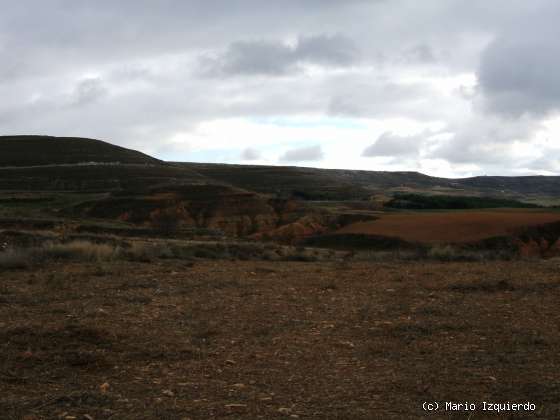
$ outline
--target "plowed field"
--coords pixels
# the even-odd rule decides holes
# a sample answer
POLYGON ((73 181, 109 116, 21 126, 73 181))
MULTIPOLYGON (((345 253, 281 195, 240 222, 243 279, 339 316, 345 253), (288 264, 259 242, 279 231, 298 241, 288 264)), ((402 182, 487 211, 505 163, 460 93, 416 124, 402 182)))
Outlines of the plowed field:
POLYGON ((527 227, 560 221, 560 213, 548 211, 514 210, 504 210, 495 211, 471 211, 422 213, 418 212, 391 214, 383 215, 376 221, 355 223, 340 229, 337 233, 369 234, 396 237, 409 241, 434 243, 441 242, 467 242, 480 240, 491 237, 508 235, 527 227))
POLYGON ((558 260, 465 263, 401 262, 384 263, 264 262, 196 261, 193 266, 170 260, 150 264, 117 262, 108 265, 68 263, 50 264, 28 270, 0 271, 0 420, 94 419, 99 420, 298 419, 400 420, 405 419, 560 419, 560 342, 559 333, 560 272, 558 260), (531 412, 483 412, 483 402, 506 402, 535 404, 531 412), (446 412, 444 402, 466 402, 477 405, 473 412, 446 412), (423 412, 423 402, 440 403, 439 412, 423 412))

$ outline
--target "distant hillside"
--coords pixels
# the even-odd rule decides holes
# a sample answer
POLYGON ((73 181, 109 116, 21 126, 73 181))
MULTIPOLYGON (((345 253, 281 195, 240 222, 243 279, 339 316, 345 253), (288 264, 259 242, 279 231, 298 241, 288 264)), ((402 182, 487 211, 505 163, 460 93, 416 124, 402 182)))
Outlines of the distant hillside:
POLYGON ((448 179, 432 177, 415 172, 397 172, 323 169, 302 167, 272 166, 240 165, 193 163, 177 163, 180 167, 185 167, 197 172, 206 177, 239 187, 259 192, 295 197, 311 200, 334 200, 363 199, 368 198, 371 194, 391 188, 407 187, 414 188, 458 188, 448 179))
POLYGON ((164 162, 139 152, 110 144, 102 141, 84 138, 40 136, 0 136, 0 190, 17 190, 98 191, 135 190, 162 184, 225 184, 246 190, 283 198, 290 197, 313 201, 369 200, 373 195, 387 196, 400 192, 455 195, 477 195, 507 199, 538 200, 542 197, 552 198, 557 201, 560 197, 560 177, 551 176, 498 177, 490 176, 456 179, 432 177, 416 172, 397 172, 354 170, 336 170, 300 167, 164 162), (112 166, 91 165, 81 166, 77 164, 90 163, 120 163, 112 166))
POLYGON ((530 194, 556 196, 560 195, 560 176, 513 176, 509 177, 501 176, 480 176, 478 177, 466 178, 453 181, 465 188, 475 189, 485 191, 505 192, 512 191, 522 194, 530 194))
POLYGON ((240 165, 192 163, 178 163, 177 166, 189 169, 210 179, 253 191, 280 196, 291 196, 308 200, 335 200, 360 199, 369 195, 368 190, 348 179, 338 176, 332 171, 312 168, 240 165))
POLYGON ((310 200, 333 200, 366 199, 373 193, 384 193, 389 190, 407 189, 444 192, 458 194, 481 194, 500 197, 535 196, 560 197, 560 176, 529 176, 513 177, 487 176, 458 179, 453 179, 433 177, 416 172, 398 172, 326 169, 295 167, 190 163, 175 163, 175 165, 189 169, 211 179, 258 192, 297 197, 310 200))
POLYGON ((186 168, 175 167, 145 154, 98 140, 82 138, 39 136, 0 136, 0 190, 13 191, 47 191, 104 192, 126 190, 142 190, 154 185, 207 183, 203 176, 186 168), (99 163, 101 165, 79 165, 92 162, 99 163))
POLYGON ((142 191, 152 186, 174 184, 196 184, 207 183, 206 179, 197 173, 185 168, 179 168, 168 165, 124 165, 49 166, 0 168, 0 190, 11 191, 63 191, 86 192, 104 192, 126 190, 142 191))
POLYGON ((145 154, 98 140, 84 138, 39 136, 26 136, 0 136, 0 167, 13 166, 19 167, 26 166, 35 166, 65 164, 75 164, 92 162, 107 163, 138 164, 161 164, 162 162, 145 154))

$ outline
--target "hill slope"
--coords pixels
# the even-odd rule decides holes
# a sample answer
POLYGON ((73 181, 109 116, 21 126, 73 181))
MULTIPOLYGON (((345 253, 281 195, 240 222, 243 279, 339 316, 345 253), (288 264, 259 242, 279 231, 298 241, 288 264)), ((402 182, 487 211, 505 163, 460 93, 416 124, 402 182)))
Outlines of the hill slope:
POLYGON ((98 140, 83 138, 39 136, 0 136, 0 190, 63 190, 86 191, 117 190, 169 183, 176 184, 194 183, 225 184, 251 191, 283 197, 294 197, 306 200, 364 200, 375 194, 409 189, 420 192, 524 198, 529 197, 560 197, 560 176, 496 177, 490 176, 456 179, 432 177, 416 172, 396 172, 353 170, 338 170, 298 167, 189 163, 166 163, 137 151, 131 150, 98 140), (55 166, 60 165, 75 165, 88 162, 107 163, 121 163, 114 166, 55 166))
POLYGON ((154 185, 177 184, 193 184, 208 183, 207 179, 197 173, 185 168, 179 168, 167 165, 144 165, 123 164, 119 165, 89 165, 20 167, 0 168, 0 190, 11 191, 47 191, 102 192, 125 190, 144 190, 154 185))
POLYGON ((190 169, 204 176, 239 187, 263 193, 298 196, 305 199, 326 200, 364 199, 373 193, 384 192, 391 189, 409 188, 415 190, 456 192, 458 194, 479 194, 501 197, 525 195, 556 197, 560 196, 560 176, 520 176, 516 177, 486 176, 458 179, 451 179, 428 176, 417 172, 400 172, 324 169, 299 167, 265 166, 194 163, 177 163, 176 165, 190 169))
POLYGON ((98 140, 84 138, 39 136, 25 136, 0 136, 0 167, 13 166, 19 167, 24 166, 35 166, 65 164, 74 164, 90 162, 133 164, 158 164, 163 162, 140 152, 128 149, 98 140))
POLYGON ((206 177, 242 188, 264 193, 292 196, 312 200, 334 200, 363 199, 368 197, 375 192, 397 187, 428 188, 441 187, 456 188, 449 179, 432 177, 415 172, 397 172, 325 169, 303 167, 242 165, 191 163, 177 163, 176 165, 193 170, 206 177))

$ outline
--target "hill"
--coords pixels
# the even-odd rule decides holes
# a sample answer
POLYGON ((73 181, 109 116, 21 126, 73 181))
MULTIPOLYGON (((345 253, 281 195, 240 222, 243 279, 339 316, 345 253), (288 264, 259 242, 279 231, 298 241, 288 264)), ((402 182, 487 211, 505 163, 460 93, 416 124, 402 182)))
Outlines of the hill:
POLYGON ((391 188, 407 187, 414 188, 455 188, 449 179, 432 177, 415 172, 399 172, 348 170, 310 168, 306 167, 241 165, 194 163, 175 163, 179 166, 190 169, 204 176, 221 182, 225 182, 238 187, 263 193, 285 196, 292 196, 307 200, 356 200, 367 199, 371 194, 391 188))
POLYGON ((479 176, 475 177, 453 180, 456 184, 466 188, 475 189, 483 191, 506 192, 510 191, 522 194, 532 194, 539 195, 556 196, 560 195, 560 176, 479 176))
POLYGON ((42 191, 105 192, 125 190, 143 190, 153 185, 207 183, 203 176, 186 168, 175 167, 157 159, 137 151, 118 146, 99 140, 75 137, 29 136, 0 136, 0 190, 11 191, 42 191))
POLYGON ((368 199, 372 194, 406 190, 466 195, 482 195, 509 198, 540 197, 560 197, 560 177, 556 176, 485 176, 457 179, 434 177, 415 172, 397 172, 354 170, 324 169, 300 167, 295 167, 192 163, 174 163, 180 167, 187 168, 204 176, 239 187, 263 193, 291 196, 309 200, 335 200, 368 199))
POLYGON ((121 164, 117 165, 86 165, 15 167, 4 168, 0 167, 0 190, 9 191, 55 191, 78 192, 105 192, 127 190, 145 190, 151 186, 169 184, 193 184, 207 183, 206 179, 200 175, 186 168, 179 168, 167 165, 148 165, 121 164))
POLYGON ((16 167, 88 163, 92 162, 101 163, 146 164, 162 164, 159 160, 137 151, 118 146, 99 140, 85 138, 69 137, 35 136, 23 135, 21 136, 0 136, 0 167, 14 166, 16 167))
POLYGON ((284 198, 295 198, 311 201, 369 200, 373 195, 391 196, 398 192, 494 197, 498 198, 530 200, 540 204, 541 198, 553 198, 556 203, 560 194, 560 176, 533 176, 513 177, 489 176, 454 179, 434 177, 415 172, 398 172, 327 169, 287 166, 270 166, 169 162, 164 162, 139 152, 98 140, 73 137, 27 136, 0 136, 0 190, 29 190, 90 191, 133 189, 168 183, 175 184, 225 184, 253 192, 284 198), (93 162, 105 165, 80 165, 93 162))

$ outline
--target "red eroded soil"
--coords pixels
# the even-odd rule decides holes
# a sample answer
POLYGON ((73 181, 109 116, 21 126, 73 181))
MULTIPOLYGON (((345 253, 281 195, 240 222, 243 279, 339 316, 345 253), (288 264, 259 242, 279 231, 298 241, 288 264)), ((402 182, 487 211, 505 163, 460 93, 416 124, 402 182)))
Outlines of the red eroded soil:
POLYGON ((467 242, 480 240, 491 237, 507 235, 526 227, 560 221, 560 213, 553 212, 521 210, 509 210, 505 209, 497 211, 473 211, 421 213, 417 212, 393 214, 387 214, 374 221, 357 223, 344 227, 336 232, 347 234, 366 234, 398 237, 408 241, 437 243, 438 242, 467 242))

